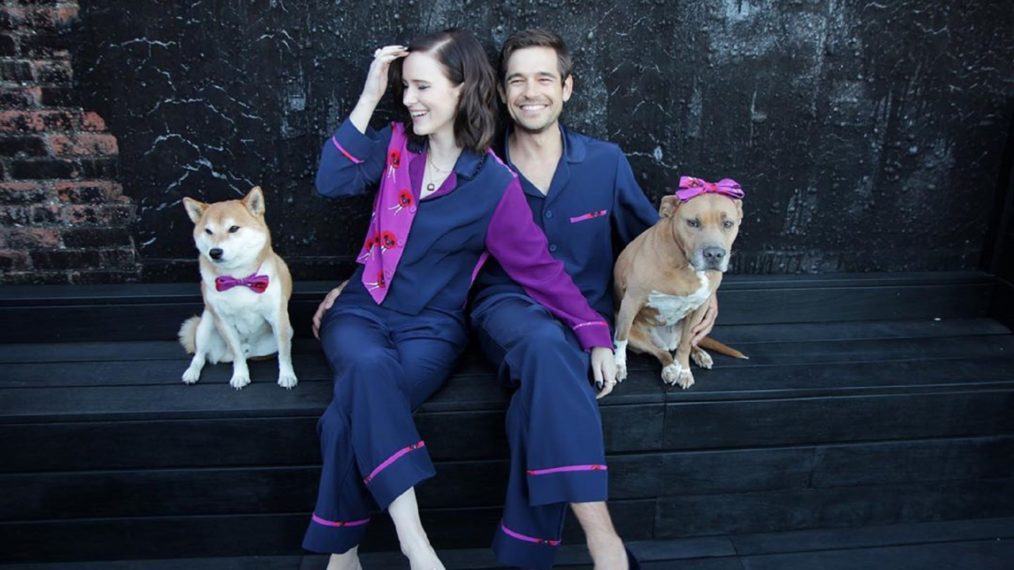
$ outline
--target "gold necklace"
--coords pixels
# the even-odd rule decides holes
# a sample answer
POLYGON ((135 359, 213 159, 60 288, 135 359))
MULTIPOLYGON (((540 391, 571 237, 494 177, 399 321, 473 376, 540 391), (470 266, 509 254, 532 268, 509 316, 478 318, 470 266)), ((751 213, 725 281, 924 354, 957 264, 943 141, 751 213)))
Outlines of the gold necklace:
MULTIPOLYGON (((453 168, 453 166, 445 170, 438 167, 436 165, 432 160, 430 153, 427 153, 427 162, 433 170, 437 172, 437 174, 447 173, 449 174, 453 168)), ((429 182, 426 187, 427 192, 430 193, 434 192, 436 187, 433 174, 431 171, 429 178, 429 182)), ((442 180, 446 179, 446 174, 440 178, 442 180)))

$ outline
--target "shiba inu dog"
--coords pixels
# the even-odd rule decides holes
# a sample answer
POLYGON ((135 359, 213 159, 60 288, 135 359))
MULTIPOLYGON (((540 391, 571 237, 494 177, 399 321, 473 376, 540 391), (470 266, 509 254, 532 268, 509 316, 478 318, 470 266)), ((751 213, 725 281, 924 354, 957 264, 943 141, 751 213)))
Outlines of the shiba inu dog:
POLYGON ((285 262, 272 250, 270 233, 264 219, 265 203, 261 187, 255 187, 242 199, 208 204, 189 198, 183 199, 186 211, 195 225, 193 235, 198 250, 204 311, 200 317, 193 317, 182 323, 178 338, 187 352, 195 355, 182 377, 183 382, 190 384, 197 382, 205 363, 233 362, 232 388, 240 389, 251 382, 246 358, 267 356, 277 353, 279 369, 278 385, 292 389, 297 383, 291 360, 291 341, 293 333, 288 314, 288 303, 292 289, 292 280, 285 262))

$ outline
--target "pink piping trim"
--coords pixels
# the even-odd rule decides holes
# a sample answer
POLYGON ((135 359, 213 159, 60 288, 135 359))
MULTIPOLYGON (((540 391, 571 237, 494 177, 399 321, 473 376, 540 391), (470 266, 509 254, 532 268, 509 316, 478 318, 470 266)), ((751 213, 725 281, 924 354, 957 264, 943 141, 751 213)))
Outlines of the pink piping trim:
POLYGON ((584 327, 589 326, 608 326, 606 322, 602 321, 595 322, 587 322, 579 324, 573 327, 574 330, 584 327))
POLYGON ((527 474, 531 476, 542 475, 566 472, 591 471, 604 471, 609 469, 606 465, 598 464, 591 464, 587 465, 576 465, 559 467, 543 469, 527 470, 527 474))
POLYGON ((369 518, 365 519, 348 521, 330 521, 320 517, 314 513, 312 516, 312 521, 320 525, 340 528, 341 527, 349 527, 360 526, 368 523, 370 520, 369 518))
POLYGON ((600 211, 590 212, 579 216, 571 217, 569 220, 572 224, 604 216, 607 214, 607 210, 598 210, 600 211))
POLYGON ((519 540, 536 544, 543 544, 551 546, 558 546, 561 542, 561 540, 542 539, 540 538, 532 537, 518 533, 506 527, 501 520, 501 528, 504 533, 511 537, 519 540))
POLYGON ((403 456, 410 452, 426 446, 423 440, 419 442, 408 446, 400 450, 376 467, 364 480, 365 485, 371 482, 380 472, 388 467, 403 456))
POLYGON ((347 158, 355 164, 361 164, 363 161, 354 157, 340 145, 334 136, 332 136, 331 140, 335 147, 347 158))

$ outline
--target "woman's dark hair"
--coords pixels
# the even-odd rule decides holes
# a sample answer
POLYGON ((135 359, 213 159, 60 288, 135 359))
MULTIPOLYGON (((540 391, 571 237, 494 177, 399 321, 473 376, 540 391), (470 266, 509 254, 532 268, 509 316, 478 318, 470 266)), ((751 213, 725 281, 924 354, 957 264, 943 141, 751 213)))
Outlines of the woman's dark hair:
MULTIPOLYGON (((408 47, 408 52, 423 52, 429 54, 442 64, 446 76, 455 86, 463 85, 455 116, 454 131, 456 142, 464 148, 481 154, 488 149, 493 139, 496 127, 495 95, 496 91, 495 74, 480 43, 471 32, 458 29, 449 29, 423 36, 412 41, 408 47)), ((403 95, 402 68, 404 58, 400 58, 391 65, 390 81, 399 100, 403 95)), ((424 141, 413 132, 411 120, 406 120, 406 126, 411 139, 418 144, 424 141)))

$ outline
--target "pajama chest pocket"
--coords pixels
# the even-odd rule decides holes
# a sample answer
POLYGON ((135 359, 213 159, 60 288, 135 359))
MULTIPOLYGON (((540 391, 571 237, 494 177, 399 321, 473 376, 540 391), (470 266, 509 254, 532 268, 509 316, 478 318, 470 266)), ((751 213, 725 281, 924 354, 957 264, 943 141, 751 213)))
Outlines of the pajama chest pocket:
POLYGON ((598 218, 605 216, 609 212, 606 210, 599 210, 576 216, 569 218, 571 224, 574 224, 598 218))

